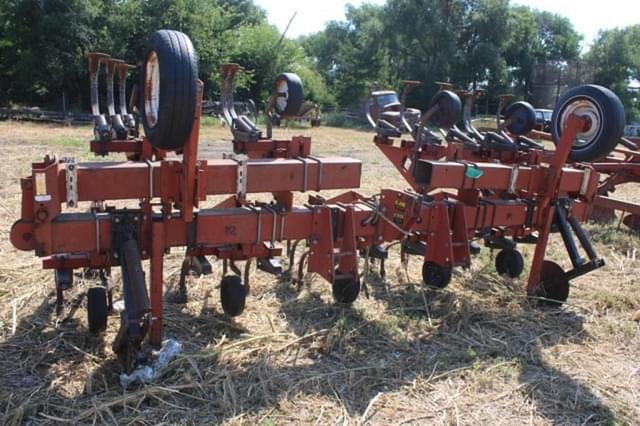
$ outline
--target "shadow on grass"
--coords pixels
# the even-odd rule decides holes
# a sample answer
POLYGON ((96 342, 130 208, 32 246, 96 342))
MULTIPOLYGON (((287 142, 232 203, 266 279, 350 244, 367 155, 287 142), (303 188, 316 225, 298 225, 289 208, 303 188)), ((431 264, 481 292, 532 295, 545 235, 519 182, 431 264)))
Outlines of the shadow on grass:
MULTIPOLYGON (((383 310, 372 313, 356 304, 352 307, 338 306, 327 300, 326 292, 317 292, 318 282, 300 292, 285 282, 276 283, 274 290, 280 304, 280 313, 298 339, 273 349, 257 345, 241 349, 243 329, 214 309, 205 296, 200 312, 193 314, 175 305, 166 304, 165 324, 169 333, 185 344, 185 355, 176 360, 156 385, 142 386, 123 392, 118 383, 119 366, 101 339, 89 335, 78 321, 72 319, 57 329, 52 327, 53 295, 49 294, 32 315, 19 322, 16 335, 0 344, 4 375, 0 378, 3 424, 66 419, 76 422, 218 422, 275 410, 291 397, 322 397, 337 400, 349 416, 363 416, 373 398, 381 392, 395 392, 418 381, 435 384, 468 371, 486 372, 498 365, 510 365, 516 368, 521 391, 535 405, 537 412, 553 423, 606 422, 613 418, 612 412, 587 386, 545 362, 542 350, 565 342, 580 343, 586 336, 581 318, 568 309, 536 310, 526 301, 503 303, 489 300, 496 287, 510 285, 472 276, 465 279, 470 297, 461 297, 452 291, 425 292, 426 306, 418 283, 410 283, 404 288, 387 291, 381 280, 373 278, 368 285, 371 295, 383 310), (73 391, 65 388, 69 378, 84 375, 83 389, 73 391), (221 345, 210 346, 224 337, 228 349, 221 345), (6 365, 16 364, 15 375, 8 371, 6 365), (88 363, 98 368, 87 371, 88 363)), ((509 288, 502 288, 503 293, 514 295, 509 288)))

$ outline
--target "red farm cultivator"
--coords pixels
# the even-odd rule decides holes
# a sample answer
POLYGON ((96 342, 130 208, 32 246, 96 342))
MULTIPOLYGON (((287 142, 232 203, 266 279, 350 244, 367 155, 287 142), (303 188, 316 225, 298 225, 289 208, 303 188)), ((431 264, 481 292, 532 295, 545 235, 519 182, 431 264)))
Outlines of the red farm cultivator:
MULTIPOLYGON (((265 134, 246 116, 235 113, 233 98, 233 80, 240 67, 234 64, 222 65, 222 108, 233 135, 233 154, 222 159, 201 159, 197 157, 202 88, 191 41, 182 33, 164 30, 152 35, 143 61, 140 96, 136 108, 146 136, 138 136, 136 123, 124 102, 127 65, 100 54, 89 55, 95 134, 90 149, 97 154, 126 153, 129 161, 85 163, 50 156, 32 166, 32 174, 22 180, 22 215, 10 232, 15 248, 34 251, 55 274, 59 306, 77 268, 98 269, 105 285, 92 288, 88 292, 89 326, 94 333, 104 330, 112 304, 106 277, 112 267, 121 267, 124 307, 120 313, 121 327, 113 346, 127 372, 133 368, 146 340, 152 347, 161 344, 163 309, 163 257, 172 247, 187 247, 180 285, 186 297, 186 275, 192 270, 205 274, 212 270, 207 257, 221 259, 223 273, 220 290, 223 311, 232 317, 241 313, 250 290, 250 264, 268 273, 302 275, 305 266, 331 284, 336 303, 354 303, 361 289, 360 258, 379 260, 382 275, 389 244, 401 244, 402 256, 422 256, 424 284, 444 288, 451 279, 452 267, 467 266, 480 241, 500 251, 495 261, 498 272, 515 277, 523 273, 523 259, 516 244, 536 244, 526 291, 545 303, 562 303, 568 297, 570 280, 603 265, 579 223, 589 217, 600 187, 598 169, 586 162, 611 152, 622 131, 623 116, 619 100, 606 89, 594 86, 578 87, 564 97, 554 119, 554 152, 526 137, 533 125, 528 104, 516 103, 509 107, 496 132, 482 132, 473 127, 458 95, 443 89, 413 126, 396 126, 381 114, 373 122, 377 131, 374 142, 408 182, 412 190, 383 189, 371 197, 351 191, 330 199, 312 194, 305 205, 293 205, 293 194, 299 192, 358 188, 362 162, 349 158, 320 158, 312 155, 310 138, 273 139, 270 124, 265 134), (550 232, 560 232, 574 267, 568 271, 543 258, 550 232), (106 64, 108 116, 99 113, 97 76, 102 62, 106 64), (113 76, 119 75, 119 113, 114 109, 113 76), (208 196, 225 195, 226 199, 214 207, 203 207, 208 196), (576 140, 591 148, 592 153, 578 158, 576 140), (289 271, 283 271, 277 259, 284 254, 289 257, 289 271), (271 193, 271 202, 257 202, 252 194, 271 193), (137 202, 135 208, 116 208, 126 200, 137 202), (148 259, 150 266, 148 278, 141 263, 148 259), (599 112, 597 117, 589 114, 585 104, 599 112), (244 260, 244 272, 236 264, 244 260)), ((295 74, 281 74, 267 106, 267 116, 296 116, 303 101, 302 83, 295 74)))

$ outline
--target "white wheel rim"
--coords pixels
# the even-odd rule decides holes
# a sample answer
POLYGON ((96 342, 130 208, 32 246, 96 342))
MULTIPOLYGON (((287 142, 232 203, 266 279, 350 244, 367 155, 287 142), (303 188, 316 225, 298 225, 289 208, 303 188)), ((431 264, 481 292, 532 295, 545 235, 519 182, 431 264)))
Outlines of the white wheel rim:
POLYGON ((586 97, 581 99, 577 99, 566 105, 562 113, 561 124, 561 130, 564 130, 571 114, 575 114, 579 116, 586 117, 589 121, 589 125, 587 129, 577 134, 574 142, 573 147, 578 149, 583 148, 589 145, 598 137, 601 130, 602 120, 602 116, 600 111, 596 104, 586 97))
POLYGON ((160 89, 160 77, 159 60, 155 51, 151 51, 147 58, 145 73, 145 85, 144 92, 145 114, 147 125, 152 128, 156 126, 158 121, 160 89))
POLYGON ((285 111, 288 103, 288 85, 286 79, 282 79, 277 82, 277 91, 278 95, 276 101, 276 107, 277 111, 281 113, 285 111))

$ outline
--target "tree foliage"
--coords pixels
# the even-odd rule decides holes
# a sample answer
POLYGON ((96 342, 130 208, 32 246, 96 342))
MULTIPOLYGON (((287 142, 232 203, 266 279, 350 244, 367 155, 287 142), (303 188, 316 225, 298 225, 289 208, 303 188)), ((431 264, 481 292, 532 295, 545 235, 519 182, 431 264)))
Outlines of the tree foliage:
POLYGON ((626 108, 627 118, 632 119, 640 116, 640 100, 637 91, 632 92, 628 89, 632 79, 640 80, 640 23, 623 29, 617 28, 600 32, 589 52, 586 56, 586 61, 592 68, 594 72, 594 83, 603 85, 610 88, 621 97, 626 108))
POLYGON ((303 79, 308 97, 326 107, 361 105, 370 89, 398 87, 401 79, 419 80, 425 83, 411 95, 410 102, 424 107, 437 89, 435 81, 448 81, 462 88, 482 88, 488 91, 487 100, 507 90, 530 101, 536 88, 536 71, 543 63, 560 70, 577 59, 593 70, 594 82, 611 87, 623 100, 631 117, 638 113, 638 96, 628 90, 630 82, 640 78, 640 25, 601 32, 589 51, 581 56, 582 39, 567 18, 513 3, 509 0, 389 0, 383 5, 346 6, 346 20, 328 22, 323 31, 293 40, 282 37, 278 30, 267 22, 265 12, 251 0, 4 0, 0 5, 0 105, 11 101, 33 104, 59 103, 61 93, 65 93, 69 103, 85 108, 88 104, 88 79, 84 54, 92 50, 103 51, 133 63, 140 61, 146 39, 151 32, 161 28, 177 29, 190 35, 199 56, 200 77, 205 83, 205 96, 216 98, 220 84, 217 67, 223 62, 237 62, 247 70, 238 82, 239 95, 265 101, 277 73, 288 71, 299 73, 303 79))
POLYGON ((307 60, 304 51, 296 42, 286 39, 279 42, 281 36, 276 28, 267 23, 265 12, 251 0, 9 0, 0 4, 0 103, 19 102, 34 104, 53 104, 59 107, 61 94, 65 93, 69 103, 86 110, 88 104, 88 78, 84 54, 89 51, 101 51, 135 64, 140 62, 147 37, 157 29, 166 28, 184 31, 193 41, 199 60, 200 78, 205 82, 205 96, 216 97, 219 89, 219 65, 228 61, 238 62, 247 69, 247 75, 239 82, 244 95, 253 97, 259 102, 267 96, 277 72, 298 70, 307 77, 309 86, 308 94, 311 99, 330 104, 334 102, 325 85, 323 80, 307 60))
POLYGON ((529 97, 536 63, 551 60, 566 61, 578 58, 580 50, 580 37, 567 19, 548 12, 542 12, 523 6, 512 6, 508 0, 393 0, 382 6, 363 5, 358 8, 348 7, 346 22, 330 22, 324 31, 303 38, 302 43, 321 73, 326 78, 341 104, 346 105, 362 99, 368 87, 387 85, 402 79, 420 80, 426 83, 413 94, 413 100, 424 104, 437 90, 436 81, 448 81, 465 88, 480 87, 489 90, 489 97, 505 90, 516 91, 520 96, 529 97))

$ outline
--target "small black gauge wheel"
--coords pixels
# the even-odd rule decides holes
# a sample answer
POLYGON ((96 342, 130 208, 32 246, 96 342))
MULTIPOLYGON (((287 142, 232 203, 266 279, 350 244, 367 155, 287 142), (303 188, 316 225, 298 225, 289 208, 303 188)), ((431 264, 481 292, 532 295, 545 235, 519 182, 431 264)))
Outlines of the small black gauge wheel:
POLYGON ((344 304, 352 304, 358 297, 360 290, 360 283, 358 277, 349 276, 349 277, 340 278, 341 272, 336 270, 335 276, 337 277, 332 284, 332 290, 334 299, 337 303, 344 304))
POLYGON ((89 331, 94 334, 106 331, 109 308, 108 309, 107 289, 104 287, 91 287, 87 292, 87 315, 89 331))
POLYGON ((534 128, 536 121, 535 111, 531 104, 521 101, 513 103, 507 107, 504 113, 505 119, 507 123, 506 127, 509 132, 515 135, 527 135, 534 128))
POLYGON ((535 292, 535 296, 542 298, 538 302, 539 306, 557 307, 561 305, 568 299, 570 288, 570 284, 562 267, 554 262, 545 260, 543 263, 539 285, 535 292))
POLYGON ((495 268, 499 275, 506 275, 512 278, 516 278, 520 276, 524 269, 524 260, 522 254, 518 250, 512 249, 502 249, 495 258, 495 268))
POLYGON ((438 264, 433 262, 428 261, 423 263, 422 274, 424 283, 428 286, 439 288, 441 289, 446 287, 450 283, 451 279, 452 269, 450 266, 442 266, 438 264))
POLYGON ((454 92, 446 90, 441 90, 432 98, 429 109, 437 104, 439 108, 433 115, 430 120, 431 124, 442 129, 449 129, 460 120, 462 112, 462 105, 459 97, 454 92))
POLYGON ((232 316, 237 316, 244 312, 246 300, 246 289, 240 277, 235 275, 227 275, 221 281, 220 289, 221 303, 225 314, 232 316))

